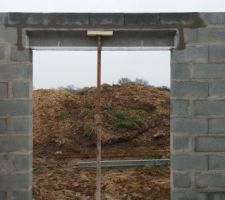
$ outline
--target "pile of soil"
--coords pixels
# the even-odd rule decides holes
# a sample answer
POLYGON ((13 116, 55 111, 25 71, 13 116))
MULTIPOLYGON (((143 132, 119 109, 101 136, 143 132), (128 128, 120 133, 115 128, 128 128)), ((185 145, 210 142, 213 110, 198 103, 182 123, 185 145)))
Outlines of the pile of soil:
MULTIPOLYGON (((118 85, 110 85, 104 84, 102 87, 102 99, 101 103, 102 115, 102 143, 103 147, 109 147, 130 144, 127 146, 147 146, 152 149, 168 149, 169 145, 169 92, 160 90, 156 87, 133 83, 118 85)), ((70 149, 75 152, 83 151, 89 148, 93 149, 96 145, 97 128, 95 122, 96 88, 89 88, 78 91, 70 92, 64 90, 36 90, 33 92, 34 124, 34 146, 60 147, 64 149, 70 149)))
MULTIPOLYGON (((34 196, 34 200, 95 200, 95 185, 96 169, 79 169, 77 166, 78 159, 68 159, 59 160, 52 158, 36 158, 34 161, 34 181, 33 186, 34 196)), ((102 169, 102 200, 170 200, 170 190, 169 167, 158 167, 133 168, 111 169, 102 169)))
MULTIPOLYGON (((33 188, 34 200, 93 200, 95 192, 95 183, 96 169, 79 169, 77 163, 86 159, 95 158, 97 128, 95 122, 96 88, 87 88, 77 91, 69 91, 57 89, 45 90, 47 89, 36 90, 33 92, 34 134, 34 165, 33 188)), ((101 103, 102 117, 102 154, 104 159, 108 160, 116 158, 125 159, 142 159, 167 157, 169 152, 169 112, 170 108, 169 99, 169 91, 150 86, 133 83, 119 85, 110 85, 104 84, 102 88, 102 99, 101 103)), ((102 200, 170 200, 170 194, 169 166, 165 167, 154 166, 156 167, 104 169, 102 171, 102 200)))

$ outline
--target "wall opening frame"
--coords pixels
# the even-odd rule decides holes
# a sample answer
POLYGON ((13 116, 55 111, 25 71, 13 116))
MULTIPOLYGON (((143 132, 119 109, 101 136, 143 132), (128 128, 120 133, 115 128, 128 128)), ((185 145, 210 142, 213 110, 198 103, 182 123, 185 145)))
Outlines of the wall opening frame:
POLYGON ((103 41, 103 50, 132 50, 171 49, 171 100, 172 104, 171 115, 171 152, 172 156, 171 169, 171 200, 178 200, 187 199, 204 200, 225 199, 225 182, 220 180, 225 180, 225 124, 225 59, 224 55, 225 49, 225 13, 86 13, 0 13, 0 20, 0 146, 0 197, 5 200, 17 199, 32 200, 32 59, 32 49, 48 49, 95 50, 95 42, 91 38, 83 37, 87 29, 102 29, 115 31, 115 37, 103 41))

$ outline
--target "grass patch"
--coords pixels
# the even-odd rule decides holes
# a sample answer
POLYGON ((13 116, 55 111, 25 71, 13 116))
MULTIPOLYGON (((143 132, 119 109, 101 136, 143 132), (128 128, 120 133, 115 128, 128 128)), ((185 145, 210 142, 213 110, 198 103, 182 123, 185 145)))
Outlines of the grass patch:
POLYGON ((110 119, 115 122, 115 128, 125 128, 131 130, 137 128, 137 127, 140 122, 136 117, 132 117, 125 113, 126 112, 118 111, 116 110, 111 107, 107 107, 106 109, 105 107, 105 112, 110 119))
POLYGON ((149 103, 136 103, 138 104, 134 104, 129 107, 136 110, 143 110, 147 112, 153 112, 157 109, 156 108, 153 104, 149 103))
POLYGON ((85 123, 83 126, 83 128, 82 137, 86 139, 87 140, 92 143, 96 143, 96 139, 97 133, 96 125, 91 123, 85 123))
POLYGON ((144 172, 152 174, 165 174, 170 173, 170 164, 166 164, 168 165, 146 165, 143 169, 144 172))
POLYGON ((33 156, 36 157, 40 156, 43 152, 43 148, 40 146, 35 145, 33 149, 33 156))
POLYGON ((60 112, 60 113, 57 118, 59 119, 57 120, 64 120, 68 118, 68 114, 65 112, 60 112))

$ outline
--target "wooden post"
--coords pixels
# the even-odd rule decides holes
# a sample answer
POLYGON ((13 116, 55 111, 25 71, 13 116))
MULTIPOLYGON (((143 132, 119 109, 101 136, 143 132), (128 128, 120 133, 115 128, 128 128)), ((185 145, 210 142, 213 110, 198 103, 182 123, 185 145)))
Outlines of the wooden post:
POLYGON ((96 114, 97 132, 97 164, 96 183, 96 200, 101 200, 101 137, 102 129, 101 125, 102 121, 101 106, 101 36, 97 36, 97 95, 96 114))

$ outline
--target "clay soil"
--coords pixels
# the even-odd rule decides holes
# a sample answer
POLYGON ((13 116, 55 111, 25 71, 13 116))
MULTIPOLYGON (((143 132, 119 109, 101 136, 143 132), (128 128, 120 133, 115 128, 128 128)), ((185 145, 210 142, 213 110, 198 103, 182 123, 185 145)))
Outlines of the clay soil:
MULTIPOLYGON (((33 182, 34 186, 33 190, 35 200, 94 200, 95 186, 95 169, 82 169, 78 168, 78 161, 94 160, 96 153, 96 139, 97 129, 94 122, 95 112, 95 88, 88 88, 76 91, 56 90, 36 90, 33 92, 34 116, 34 173, 33 182)), ((102 117, 103 121, 102 126, 103 130, 102 137, 103 158, 106 160, 119 159, 134 159, 169 158, 169 111, 170 107, 169 100, 169 92, 160 88, 132 83, 120 85, 103 85, 102 94, 102 117)), ((169 200, 170 186, 170 173, 169 166, 154 167, 147 166, 140 168, 129 168, 103 169, 102 174, 102 199, 115 200, 169 200)))

